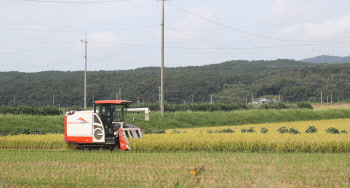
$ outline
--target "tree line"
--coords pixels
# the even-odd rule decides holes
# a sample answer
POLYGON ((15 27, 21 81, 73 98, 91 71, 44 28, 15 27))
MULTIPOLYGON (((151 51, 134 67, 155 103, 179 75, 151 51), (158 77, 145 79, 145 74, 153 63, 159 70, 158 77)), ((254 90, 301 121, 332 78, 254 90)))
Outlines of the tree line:
MULTIPOLYGON (((322 90, 325 103, 327 97, 334 102, 341 101, 349 101, 350 97, 350 64, 329 64, 321 65, 290 60, 280 59, 272 61, 230 61, 218 64, 199 66, 172 68, 165 68, 165 100, 170 104, 204 103, 208 103, 212 95, 214 103, 242 103, 251 102, 251 95, 254 99, 265 96, 275 98, 279 96, 282 102, 296 102, 300 101, 319 102, 322 90)), ((77 106, 83 106, 83 87, 84 71, 78 71, 72 72, 47 71, 36 73, 8 72, 0 72, 0 106, 24 106, 28 105, 43 106, 51 105, 64 107, 77 106)), ((154 103, 159 100, 160 68, 156 67, 148 67, 131 70, 115 71, 89 71, 87 82, 88 106, 92 107, 94 101, 99 100, 120 98, 133 101, 135 103, 154 103)))

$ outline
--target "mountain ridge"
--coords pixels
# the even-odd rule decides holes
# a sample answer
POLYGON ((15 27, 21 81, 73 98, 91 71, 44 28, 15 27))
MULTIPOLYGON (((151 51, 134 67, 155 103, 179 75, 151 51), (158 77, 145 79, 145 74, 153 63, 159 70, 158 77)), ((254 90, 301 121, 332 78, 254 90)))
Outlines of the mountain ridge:
POLYGON ((330 63, 350 63, 350 56, 343 56, 345 57, 338 56, 322 55, 314 57, 311 58, 308 58, 301 60, 302 62, 315 63, 323 64, 330 63))

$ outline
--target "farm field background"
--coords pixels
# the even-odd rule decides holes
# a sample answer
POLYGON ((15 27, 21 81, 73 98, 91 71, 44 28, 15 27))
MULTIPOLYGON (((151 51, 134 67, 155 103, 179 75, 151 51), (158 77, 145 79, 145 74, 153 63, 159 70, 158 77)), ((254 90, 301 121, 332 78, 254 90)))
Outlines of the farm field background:
POLYGON ((350 154, 346 153, 337 154, 303 153, 263 153, 201 152, 135 152, 83 151, 11 150, 0 150, 0 186, 7 187, 349 187, 350 160, 350 154))
MULTIPOLYGON (((327 128, 332 127, 350 132, 350 119, 339 119, 335 120, 307 121, 261 124, 256 124, 240 126, 229 126, 213 127, 191 128, 185 129, 167 130, 165 134, 145 134, 143 139, 134 139, 130 140, 131 149, 135 151, 266 151, 289 152, 346 152, 350 151, 350 138, 349 134, 330 134, 325 132, 327 128), (302 133, 298 134, 282 133, 277 132, 277 128, 284 127, 297 129, 302 133), (229 129, 228 128, 236 132, 232 133, 206 133, 210 131, 229 129), (314 126, 318 129, 317 133, 304 133, 309 126, 314 126), (253 126, 256 133, 242 133, 240 129, 248 129, 253 126), (269 132, 264 134, 260 132, 262 128, 267 128, 269 132)), ((0 137, 0 149, 56 149, 67 150, 67 145, 63 140, 64 134, 49 134, 47 135, 21 135, 0 137)))
MULTIPOLYGON (((154 112, 150 113, 150 121, 144 121, 144 114, 127 113, 126 123, 135 124, 145 131, 159 129, 172 129, 185 128, 202 127, 225 126, 232 126, 250 124, 284 122, 333 119, 344 118, 350 118, 350 109, 338 109, 318 110, 296 109, 287 109, 285 110, 243 110, 226 112, 222 111, 214 112, 193 112, 189 111, 185 112, 166 113, 164 118, 161 117, 159 112, 154 112), (132 123, 133 116, 136 116, 136 122, 132 123)), ((64 129, 64 116, 48 116, 14 115, 0 115, 0 135, 32 134, 63 133, 64 129)))

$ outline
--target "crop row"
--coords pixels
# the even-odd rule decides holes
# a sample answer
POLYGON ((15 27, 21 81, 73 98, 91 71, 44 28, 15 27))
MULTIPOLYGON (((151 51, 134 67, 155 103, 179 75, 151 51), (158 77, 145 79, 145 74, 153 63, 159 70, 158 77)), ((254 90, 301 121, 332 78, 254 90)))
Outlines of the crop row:
MULTIPOLYGON (((336 129, 340 130, 348 128, 349 119, 340 119, 338 120, 310 121, 302 122, 278 123, 253 125, 235 126, 215 127, 166 130, 164 134, 145 134, 143 139, 130 139, 130 145, 132 150, 137 151, 256 151, 297 152, 350 152, 350 137, 346 134, 331 134, 326 132, 331 125, 336 129), (281 132, 270 130, 278 130, 285 127, 293 127, 293 130, 312 130, 319 129, 314 133, 310 134, 306 131, 299 134, 281 134, 281 132), (268 134, 260 131, 257 131, 253 134, 249 134, 253 130, 264 130, 270 128, 268 134), (309 126, 317 123, 316 127, 309 126)), ((0 137, 0 149, 67 149, 67 145, 63 140, 63 134, 54 134, 50 135, 21 135, 0 137)))

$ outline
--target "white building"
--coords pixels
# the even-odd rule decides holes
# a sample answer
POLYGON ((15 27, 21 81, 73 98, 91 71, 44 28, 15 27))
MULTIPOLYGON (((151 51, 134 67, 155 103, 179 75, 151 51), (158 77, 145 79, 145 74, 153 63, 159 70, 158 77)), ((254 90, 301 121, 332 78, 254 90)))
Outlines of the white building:
POLYGON ((258 100, 253 102, 253 104, 263 104, 271 102, 272 101, 265 98, 262 98, 258 100))

